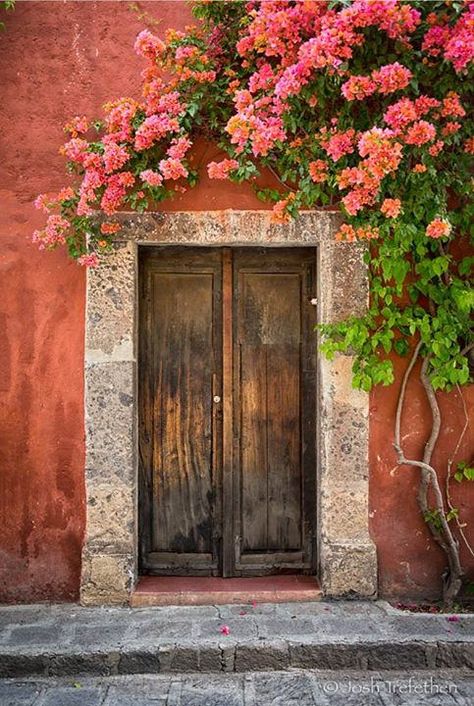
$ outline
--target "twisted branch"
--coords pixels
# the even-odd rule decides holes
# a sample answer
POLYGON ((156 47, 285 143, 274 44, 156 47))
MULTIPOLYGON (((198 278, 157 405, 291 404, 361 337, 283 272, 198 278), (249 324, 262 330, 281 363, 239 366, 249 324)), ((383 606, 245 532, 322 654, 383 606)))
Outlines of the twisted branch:
POLYGON ((430 359, 429 355, 424 358, 421 369, 420 378, 430 406, 432 417, 432 426, 430 435, 425 445, 422 461, 406 458, 401 446, 401 417, 403 410, 409 378, 418 358, 422 344, 419 340, 403 377, 398 400, 395 424, 395 435, 394 446, 399 464, 420 468, 421 472, 421 477, 418 495, 419 506, 435 540, 447 555, 449 566, 449 571, 447 579, 444 583, 444 599, 447 604, 451 603, 460 590, 463 572, 460 562, 458 541, 453 534, 446 517, 443 495, 437 474, 431 463, 432 456, 441 428, 441 414, 434 390, 429 379, 427 371, 430 359), (438 514, 439 528, 432 521, 426 520, 429 510, 428 493, 431 486, 434 495, 435 505, 438 514))

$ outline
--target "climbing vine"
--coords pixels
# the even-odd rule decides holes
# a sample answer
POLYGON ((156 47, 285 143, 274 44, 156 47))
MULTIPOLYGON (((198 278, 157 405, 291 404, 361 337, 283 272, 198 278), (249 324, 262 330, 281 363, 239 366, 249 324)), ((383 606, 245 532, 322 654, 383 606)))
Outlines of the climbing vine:
POLYGON ((353 384, 364 391, 394 382, 392 352, 411 358, 399 397, 395 442, 399 463, 420 469, 419 505, 427 525, 449 560, 445 584, 445 601, 453 601, 463 580, 458 541, 467 541, 449 490, 449 481, 468 482, 474 475, 469 458, 456 467, 450 461, 446 488, 441 487, 440 470, 432 467, 432 454, 442 426, 436 390, 458 390, 470 381, 473 349, 472 318, 474 295, 472 288, 472 162, 474 151, 474 127, 468 111, 473 102, 474 3, 371 0, 328 2, 267 0, 263 2, 196 2, 194 10, 198 23, 184 32, 169 30, 163 41, 148 30, 140 32, 134 50, 145 59, 142 99, 122 98, 108 104, 100 121, 78 116, 65 127, 70 136, 62 150, 71 173, 80 178, 54 196, 41 194, 35 204, 48 212, 47 224, 32 237, 42 250, 63 246, 82 265, 95 266, 106 256, 121 225, 113 216, 119 211, 156 209, 159 202, 195 185, 199 177, 192 161, 192 144, 198 135, 218 144, 228 154, 225 159, 207 164, 210 178, 254 183, 262 168, 273 171, 280 188, 256 190, 260 198, 274 202, 273 219, 283 223, 304 208, 340 207, 345 220, 335 238, 359 248, 362 240, 370 273, 371 302, 365 315, 321 326, 323 352, 329 357, 348 351, 354 356, 353 384), (420 359, 421 379, 432 412, 433 426, 422 460, 405 458, 400 431, 406 384, 420 359))

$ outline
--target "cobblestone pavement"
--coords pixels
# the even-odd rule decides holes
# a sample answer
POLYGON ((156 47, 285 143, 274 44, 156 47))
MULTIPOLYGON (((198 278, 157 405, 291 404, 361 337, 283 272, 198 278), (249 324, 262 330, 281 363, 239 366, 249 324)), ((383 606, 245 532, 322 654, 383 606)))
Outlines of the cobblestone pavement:
POLYGON ((101 676, 128 674, 239 672, 296 669, 362 670, 433 669, 474 669, 474 613, 453 617, 444 615, 408 614, 394 609, 387 602, 337 601, 307 603, 143 608, 82 608, 76 605, 0 607, 0 677, 13 678, 40 676, 60 677, 78 674, 101 676), (229 635, 221 634, 225 625, 229 635))
POLYGON ((0 706, 472 706, 474 702, 474 677, 451 670, 428 675, 424 672, 399 673, 375 672, 370 676, 356 672, 325 672, 293 670, 288 672, 270 672, 212 675, 192 674, 184 676, 120 676, 78 680, 48 679, 29 681, 0 680, 0 706))

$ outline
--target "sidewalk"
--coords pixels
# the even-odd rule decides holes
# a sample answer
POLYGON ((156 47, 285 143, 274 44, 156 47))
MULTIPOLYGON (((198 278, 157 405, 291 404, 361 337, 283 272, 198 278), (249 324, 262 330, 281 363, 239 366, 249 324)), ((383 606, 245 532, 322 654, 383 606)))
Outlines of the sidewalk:
POLYGON ((20 681, 0 680, 0 705, 5 706, 471 706, 474 702, 474 676, 467 676, 454 670, 438 671, 433 677, 423 672, 374 672, 370 673, 350 672, 325 672, 310 670, 294 670, 283 672, 258 672, 241 674, 143 675, 130 675, 74 679, 41 678, 20 681))
POLYGON ((210 672, 234 672, 284 670, 289 668, 339 670, 432 670, 436 668, 474 670, 474 614, 462 615, 453 622, 445 615, 409 614, 397 610, 385 602, 321 601, 310 603, 160 607, 139 609, 121 608, 84 608, 74 605, 0 607, 0 677, 138 674, 210 672))

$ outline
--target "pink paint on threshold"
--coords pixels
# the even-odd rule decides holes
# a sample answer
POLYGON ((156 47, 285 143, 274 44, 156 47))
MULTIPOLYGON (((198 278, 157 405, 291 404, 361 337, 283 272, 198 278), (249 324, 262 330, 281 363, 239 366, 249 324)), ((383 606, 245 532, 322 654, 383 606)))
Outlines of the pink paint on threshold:
POLYGON ((236 604, 250 603, 254 608, 260 602, 295 602, 318 600, 322 597, 318 581, 314 577, 298 575, 280 575, 245 578, 191 577, 141 577, 131 599, 131 605, 136 607, 150 605, 207 605, 231 603, 236 604))

